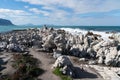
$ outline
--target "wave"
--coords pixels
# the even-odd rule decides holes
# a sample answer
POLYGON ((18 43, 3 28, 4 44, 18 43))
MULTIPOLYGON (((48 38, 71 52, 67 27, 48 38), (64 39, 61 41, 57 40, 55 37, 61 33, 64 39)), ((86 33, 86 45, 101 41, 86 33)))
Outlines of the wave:
POLYGON ((79 35, 81 33, 85 35, 88 31, 95 33, 93 34, 97 34, 101 35, 101 36, 104 40, 108 40, 109 38, 109 37, 113 35, 113 33, 107 33, 104 31, 99 31, 89 30, 85 30, 77 28, 59 28, 66 31, 74 35, 79 35))

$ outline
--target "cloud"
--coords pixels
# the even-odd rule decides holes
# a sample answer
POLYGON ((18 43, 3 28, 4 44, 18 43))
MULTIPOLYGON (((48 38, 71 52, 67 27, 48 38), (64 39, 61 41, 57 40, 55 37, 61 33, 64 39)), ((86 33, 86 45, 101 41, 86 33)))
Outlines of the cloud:
POLYGON ((73 25, 87 25, 92 24, 97 25, 97 24, 101 25, 108 24, 118 24, 120 19, 120 0, 85 0, 17 0, 15 1, 25 2, 24 6, 24 10, 20 10, 6 9, 0 8, 0 17, 4 17, 13 20, 14 23, 21 24, 31 23, 36 24, 54 24, 73 25), (27 6, 26 7, 26 2, 29 5, 27 6), (116 12, 114 11, 119 10, 116 12))
POLYGON ((118 4, 120 4, 120 0, 91 0, 93 1, 87 0, 18 0, 20 1, 27 2, 31 4, 37 5, 41 5, 45 8, 46 6, 48 9, 52 9, 53 11, 53 7, 57 9, 59 7, 63 7, 64 9, 64 7, 72 9, 76 14, 86 13, 93 12, 106 12, 111 11, 116 9, 120 9, 120 5, 118 4))
POLYGON ((8 9, 0 8, 0 14, 3 14, 7 16, 24 16, 31 15, 31 14, 26 12, 22 10, 16 10, 8 9))
POLYGON ((45 16, 49 16, 49 12, 37 9, 38 8, 30 8, 29 11, 31 11, 37 14, 43 14, 45 16))
MULTIPOLYGON (((80 15, 81 17, 79 18, 83 17, 81 15, 81 14, 92 13, 108 13, 114 10, 116 10, 120 9, 120 0, 91 0, 93 1, 87 0, 16 0, 19 1, 26 2, 30 4, 36 5, 40 5, 41 7, 41 9, 35 9, 35 8, 32 10, 30 10, 38 14, 39 12, 39 14, 43 14, 45 16, 50 16, 54 17, 53 16, 57 18, 60 17, 58 18, 62 17, 61 18, 69 16, 71 17, 74 16, 75 18, 75 14, 78 18, 77 14, 78 15, 80 15), (49 11, 51 12, 48 12, 49 11)), ((93 16, 94 18, 94 15, 90 15, 87 17, 91 16, 91 17, 93 16)), ((105 16, 104 14, 103 16, 105 16)))
POLYGON ((12 20, 13 23, 17 24, 21 24, 25 22, 28 22, 28 20, 31 20, 35 17, 33 16, 32 15, 32 14, 22 10, 18 10, 8 9, 0 8, 0 17, 3 18, 12 20))
POLYGON ((28 6, 24 6, 25 9, 26 7, 26 9, 30 7, 28 6))

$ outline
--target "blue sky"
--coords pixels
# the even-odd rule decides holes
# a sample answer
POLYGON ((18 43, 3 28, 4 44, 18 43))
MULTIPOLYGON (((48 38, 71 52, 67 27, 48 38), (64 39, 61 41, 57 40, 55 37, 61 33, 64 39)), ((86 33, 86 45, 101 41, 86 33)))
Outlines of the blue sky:
POLYGON ((19 25, 24 24, 28 24, 30 23, 38 25, 42 24, 46 24, 63 25, 113 25, 115 26, 120 25, 120 0, 0 0, 0 18, 3 18, 11 20, 13 23, 19 25))

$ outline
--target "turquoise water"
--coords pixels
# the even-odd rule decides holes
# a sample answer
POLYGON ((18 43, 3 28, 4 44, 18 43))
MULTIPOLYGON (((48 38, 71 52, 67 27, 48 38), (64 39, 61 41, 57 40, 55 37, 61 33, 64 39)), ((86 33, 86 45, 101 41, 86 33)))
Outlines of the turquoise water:
MULTIPOLYGON (((101 31, 107 31, 112 32, 112 31, 116 32, 120 32, 120 26, 49 26, 47 27, 61 28, 70 28, 77 29, 75 28, 79 29, 86 30, 101 31)), ((34 28, 39 28, 43 27, 39 25, 37 26, 0 26, 0 32, 5 32, 13 30, 21 29, 34 28)))
POLYGON ((0 26, 0 32, 5 32, 15 30, 22 29, 33 28, 37 28, 35 27, 39 28, 43 26, 0 26))

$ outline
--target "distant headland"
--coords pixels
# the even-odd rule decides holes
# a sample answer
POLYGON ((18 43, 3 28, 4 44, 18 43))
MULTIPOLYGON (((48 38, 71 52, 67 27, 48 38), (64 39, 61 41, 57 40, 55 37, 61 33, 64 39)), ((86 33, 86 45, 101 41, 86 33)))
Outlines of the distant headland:
POLYGON ((0 18, 0 27, 1 25, 4 26, 15 25, 9 20, 0 18))

